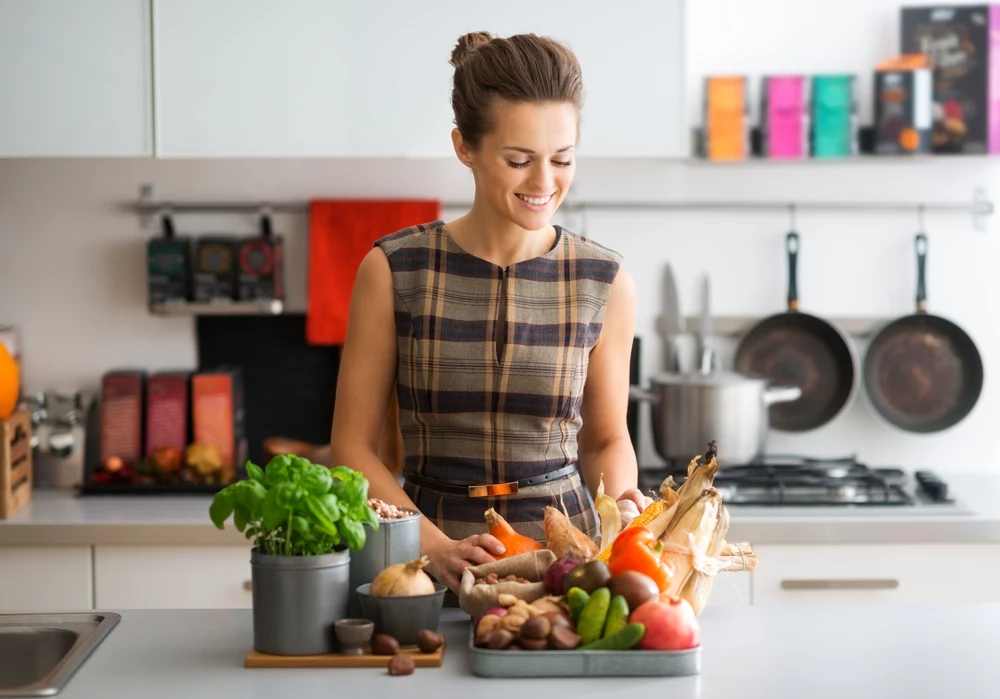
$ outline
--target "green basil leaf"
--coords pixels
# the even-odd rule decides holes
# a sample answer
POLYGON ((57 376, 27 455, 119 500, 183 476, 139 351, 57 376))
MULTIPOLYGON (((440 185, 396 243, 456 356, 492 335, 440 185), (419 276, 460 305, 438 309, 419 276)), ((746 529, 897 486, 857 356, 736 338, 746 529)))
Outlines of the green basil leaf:
POLYGON ((224 488, 216 493, 210 506, 209 511, 210 518, 214 525, 219 529, 223 529, 225 521, 233 511, 235 504, 234 483, 224 488))
POLYGON ((333 483, 333 478, 330 473, 325 467, 319 466, 306 473, 303 478, 303 484, 307 491, 312 495, 321 496, 327 493, 330 489, 333 483))
POLYGON ((296 486, 289 482, 284 482, 275 486, 274 490, 277 504, 284 509, 288 510, 292 509, 297 502, 301 499, 301 491, 296 486))
POLYGON ((318 529, 329 534, 337 532, 326 511, 326 506, 320 499, 313 496, 307 496, 305 499, 306 504, 316 521, 316 525, 318 529))
POLYGON ((273 457, 266 467, 265 472, 265 477, 268 485, 275 485, 289 480, 289 474, 290 458, 286 455, 278 455, 273 457))
POLYGON ((379 527, 379 521, 378 516, 374 509, 366 505, 363 511, 361 521, 370 525, 374 531, 377 531, 379 527))
POLYGON ((234 525, 238 531, 243 532, 249 519, 249 510, 243 505, 238 502, 234 509, 234 525))
POLYGON ((338 524, 339 529, 343 535, 344 539, 352 550, 357 551, 363 548, 366 541, 366 533, 362 524, 356 520, 346 519, 342 519, 338 524))
POLYGON ((314 535, 310 524, 308 520, 301 516, 294 516, 292 519, 292 531, 306 541, 314 541, 316 537, 314 535))
POLYGON ((256 481, 248 481, 248 487, 244 488, 247 493, 247 501, 246 505, 250 511, 253 519, 259 519, 262 515, 263 502, 268 492, 264 485, 256 481))
POLYGON ((342 516, 341 504, 337 496, 332 493, 328 493, 319 498, 325 507, 329 518, 331 522, 337 522, 342 516))
POLYGON ((276 488, 269 491, 265 497, 262 506, 262 520, 264 528, 268 532, 273 531, 283 523, 287 518, 287 510, 279 505, 277 495, 278 491, 276 488))
POLYGON ((262 469, 251 461, 247 461, 245 468, 249 477, 254 481, 261 484, 267 483, 262 469))

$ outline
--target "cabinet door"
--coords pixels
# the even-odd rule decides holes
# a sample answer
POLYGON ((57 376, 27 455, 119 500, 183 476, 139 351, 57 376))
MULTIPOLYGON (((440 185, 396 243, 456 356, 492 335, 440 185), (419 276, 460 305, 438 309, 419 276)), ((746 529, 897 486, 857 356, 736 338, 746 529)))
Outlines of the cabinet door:
POLYGON ((0 613, 23 613, 88 610, 93 608, 92 565, 90 546, 0 546, 0 613))
POLYGON ((0 156, 25 157, 64 156, 148 156, 152 154, 149 31, 148 3, 143 0, 88 0, 84 2, 66 2, 62 0, 0 0, 0 156))
POLYGON ((452 157, 451 52, 461 34, 480 29, 504 36, 519 32, 545 33, 568 43, 581 61, 586 95, 580 156, 686 156, 683 93, 683 0, 624 0, 615 6, 595 0, 510 0, 504 4, 443 0, 427 3, 393 0, 362 3, 345 0, 290 0, 279 4, 262 0, 216 0, 209 5, 196 0, 154 2, 155 59, 157 92, 158 156, 204 156, 452 157))
POLYGON ((1000 588, 995 584, 1000 571, 1000 545, 978 544, 913 544, 881 545, 763 545, 754 547, 760 562, 753 574, 753 604, 875 603, 886 604, 936 604, 957 591, 963 603, 1000 602, 1000 588))
POLYGON ((250 547, 231 546, 180 547, 176 546, 141 547, 126 546, 95 546, 95 604, 102 609, 177 609, 250 608, 252 600, 250 589, 250 547))

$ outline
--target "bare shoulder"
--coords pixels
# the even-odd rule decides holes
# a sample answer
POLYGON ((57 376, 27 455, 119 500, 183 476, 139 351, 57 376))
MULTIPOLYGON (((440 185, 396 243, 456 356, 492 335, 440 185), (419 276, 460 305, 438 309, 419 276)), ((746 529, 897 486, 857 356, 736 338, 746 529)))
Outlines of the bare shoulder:
POLYGON ((355 291, 367 294, 375 294, 392 290, 392 274, 388 258, 383 250, 379 247, 374 247, 364 257, 358 268, 355 284, 355 291))
POLYGON ((605 323, 619 324, 623 322, 630 327, 634 324, 636 309, 636 298, 637 294, 635 280, 626 268, 620 267, 611 286, 608 296, 605 323))

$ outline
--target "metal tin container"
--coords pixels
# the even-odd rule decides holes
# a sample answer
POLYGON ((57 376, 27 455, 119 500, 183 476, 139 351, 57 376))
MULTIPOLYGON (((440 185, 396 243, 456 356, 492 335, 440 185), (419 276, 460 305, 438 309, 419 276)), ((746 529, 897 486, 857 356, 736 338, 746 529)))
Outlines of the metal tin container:
POLYGON ((412 561, 420 557, 420 535, 421 513, 417 511, 404 510, 411 513, 408 517, 393 519, 380 519, 378 530, 374 532, 369 525, 365 524, 366 541, 364 547, 359 551, 353 552, 350 563, 350 585, 349 614, 356 617, 362 614, 357 592, 359 586, 372 582, 377 574, 389 566, 412 561))
POLYGON ((435 590, 434 594, 407 596, 383 597, 370 595, 370 583, 366 583, 358 589, 363 618, 371 620, 374 624, 374 634, 389 634, 399 642, 400 646, 415 646, 417 642, 417 634, 423 629, 438 631, 445 593, 449 589, 441 583, 434 583, 435 590))
POLYGON ((349 594, 349 574, 350 550, 316 556, 276 556, 260 554, 255 548, 251 550, 251 559, 254 649, 262 653, 278 655, 314 655, 334 652, 338 647, 333 626, 334 622, 346 617, 349 594))
POLYGON ((617 651, 558 651, 552 650, 515 652, 507 650, 491 650, 476 647, 470 634, 471 670, 474 675, 485 677, 537 677, 684 676, 701 674, 701 647, 680 651, 655 651, 639 650, 617 651))

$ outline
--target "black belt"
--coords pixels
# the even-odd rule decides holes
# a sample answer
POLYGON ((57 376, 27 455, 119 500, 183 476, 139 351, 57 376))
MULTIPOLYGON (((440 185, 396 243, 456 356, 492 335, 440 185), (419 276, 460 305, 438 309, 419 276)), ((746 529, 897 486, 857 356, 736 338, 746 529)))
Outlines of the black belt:
POLYGON ((578 472, 577 464, 573 463, 554 471, 537 476, 506 483, 492 484, 471 484, 446 481, 430 478, 418 473, 408 473, 404 475, 405 480, 414 485, 445 493, 463 495, 470 497, 487 497, 501 495, 507 495, 517 493, 519 489, 546 483, 578 472))

